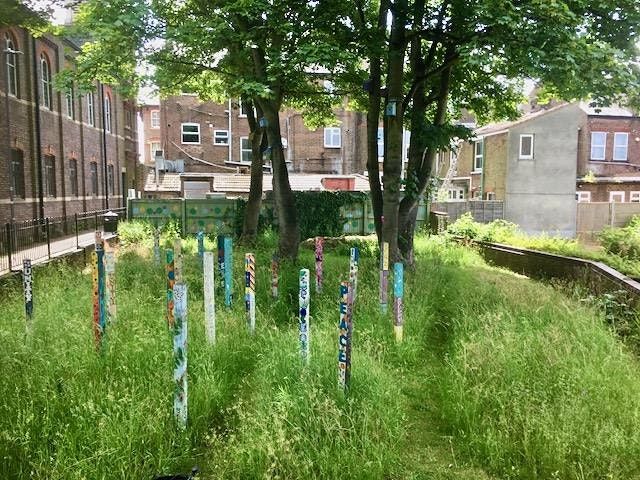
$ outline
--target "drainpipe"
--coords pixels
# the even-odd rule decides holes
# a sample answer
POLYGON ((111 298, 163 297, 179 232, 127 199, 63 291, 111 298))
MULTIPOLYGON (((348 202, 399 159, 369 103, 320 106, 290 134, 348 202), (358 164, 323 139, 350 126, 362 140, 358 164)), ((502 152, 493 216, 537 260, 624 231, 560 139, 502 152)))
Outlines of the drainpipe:
POLYGON ((232 159, 232 147, 233 143, 232 138, 232 103, 231 98, 229 98, 228 103, 228 143, 229 141, 228 150, 228 161, 231 165, 232 159))
MULTIPOLYGON (((102 135, 103 143, 102 147, 103 161, 103 175, 104 185, 103 185, 105 197, 105 207, 108 211, 109 207, 108 180, 107 169, 107 147, 106 140, 107 142, 106 128, 105 99, 104 84, 100 84, 100 94, 102 105, 101 104, 102 120, 102 135)), ((112 107, 110 104, 110 109, 112 107)), ((111 115, 111 109, 110 112, 111 115)))
POLYGON ((36 164, 38 173, 37 176, 38 202, 38 216, 40 220, 44 219, 44 204, 42 166, 41 124, 40 121, 40 102, 38 76, 38 59, 36 53, 36 39, 32 36, 32 58, 33 68, 34 90, 34 105, 35 113, 34 118, 35 122, 34 123, 36 139, 36 164))
POLYGON ((484 198, 484 175, 486 166, 485 162, 486 158, 486 145, 484 141, 484 138, 482 138, 482 144, 483 142, 482 148, 482 167, 481 172, 480 193, 480 199, 483 200, 484 198))
MULTIPOLYGON (((14 179, 15 177, 13 169, 11 141, 10 102, 10 98, 8 80, 8 72, 7 74, 7 84, 5 100, 6 120, 7 135, 6 144, 7 165, 10 178, 14 179)), ((11 221, 13 222, 15 215, 14 200, 15 202, 15 190, 11 184, 10 193, 10 213, 11 221)), ((5 53, 5 66, 7 66, 9 55, 17 53, 13 50, 9 50, 7 47, 4 51, 5 53)))

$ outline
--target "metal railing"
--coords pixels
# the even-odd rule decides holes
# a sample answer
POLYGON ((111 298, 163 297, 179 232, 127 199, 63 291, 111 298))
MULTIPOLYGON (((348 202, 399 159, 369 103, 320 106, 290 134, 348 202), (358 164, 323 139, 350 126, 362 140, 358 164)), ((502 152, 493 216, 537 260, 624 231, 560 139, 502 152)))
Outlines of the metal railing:
POLYGON ((48 217, 41 219, 37 219, 7 223, 0 229, 0 272, 15 270, 20 270, 23 260, 27 258, 33 261, 37 261, 46 258, 50 259, 54 255, 63 251, 76 250, 80 247, 80 238, 82 234, 102 229, 104 222, 104 214, 110 211, 118 214, 121 220, 126 218, 126 207, 77 213, 72 215, 48 217))

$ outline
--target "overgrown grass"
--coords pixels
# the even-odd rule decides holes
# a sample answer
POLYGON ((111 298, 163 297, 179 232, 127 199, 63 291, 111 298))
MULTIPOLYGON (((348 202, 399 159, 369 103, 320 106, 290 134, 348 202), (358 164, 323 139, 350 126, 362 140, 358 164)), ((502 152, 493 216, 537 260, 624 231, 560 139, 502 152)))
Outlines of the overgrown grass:
POLYGON ((270 247, 257 250, 257 331, 253 337, 247 333, 242 296, 242 249, 235 250, 235 305, 230 311, 217 304, 218 343, 211 347, 204 340, 202 282, 193 238, 186 243, 186 277, 189 287, 189 427, 181 434, 172 420, 172 375, 171 338, 164 323, 164 268, 154 265, 148 248, 123 249, 118 260, 118 320, 109 329, 104 354, 97 354, 92 342, 90 275, 61 264, 35 269, 35 317, 32 333, 26 335, 18 282, 4 286, 0 303, 0 396, 0 477, 8 478, 63 479, 150 478, 154 474, 187 470, 196 463, 202 467, 204 479, 289 478, 489 479, 496 478, 628 479, 640 475, 640 377, 637 362, 592 310, 546 286, 485 265, 473 251, 437 238, 417 240, 417 269, 406 276, 405 342, 395 345, 389 316, 379 314, 376 257, 362 257, 355 315, 352 388, 346 398, 337 388, 337 283, 348 274, 348 256, 326 252, 324 293, 312 296, 311 365, 303 368, 297 346, 297 268, 313 268, 313 251, 302 251, 299 265, 283 265, 279 300, 270 300, 269 277, 270 247))

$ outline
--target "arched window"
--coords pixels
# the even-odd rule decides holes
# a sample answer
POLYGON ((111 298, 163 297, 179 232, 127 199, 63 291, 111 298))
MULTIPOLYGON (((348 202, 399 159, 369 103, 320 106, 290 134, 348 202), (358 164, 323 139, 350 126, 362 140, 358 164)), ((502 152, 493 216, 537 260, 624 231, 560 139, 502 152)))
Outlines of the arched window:
POLYGON ((41 54, 40 60, 41 70, 41 78, 42 92, 41 104, 47 108, 52 109, 52 91, 51 70, 49 62, 45 55, 41 54))
POLYGON ((18 96, 18 67, 16 49, 15 43, 10 35, 6 32, 5 37, 6 67, 7 67, 7 77, 8 93, 14 96, 18 96))
POLYGON ((106 132, 110 133, 112 130, 112 124, 111 105, 111 101, 110 96, 106 93, 104 100, 104 123, 105 123, 104 127, 106 132))

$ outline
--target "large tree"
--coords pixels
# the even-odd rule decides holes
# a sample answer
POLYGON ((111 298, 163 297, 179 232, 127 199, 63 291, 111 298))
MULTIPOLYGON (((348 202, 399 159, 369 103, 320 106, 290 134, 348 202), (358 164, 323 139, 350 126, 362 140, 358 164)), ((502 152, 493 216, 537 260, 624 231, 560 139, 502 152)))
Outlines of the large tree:
MULTIPOLYGON (((530 1, 516 2, 497 0, 384 0, 369 2, 359 0, 349 12, 351 21, 341 25, 343 39, 355 38, 344 43, 362 56, 362 72, 367 74, 368 102, 362 102, 368 109, 369 132, 368 167, 377 232, 381 240, 389 242, 392 257, 412 262, 415 221, 419 199, 424 196, 431 179, 431 167, 438 150, 448 149, 453 139, 467 136, 471 133, 455 123, 464 109, 472 112, 479 121, 516 117, 524 78, 531 78, 542 82, 555 97, 566 100, 586 99, 599 104, 615 102, 629 103, 637 99, 640 77, 637 66, 637 43, 640 24, 640 4, 635 0, 593 2, 585 0, 530 1), (383 114, 385 149, 382 187, 379 181, 374 138, 381 110, 383 114), (411 131, 406 178, 401 179, 402 153, 402 124, 411 131)), ((363 77, 350 71, 347 81, 363 77)))
POLYGON ((89 83, 96 78, 125 88, 135 86, 130 79, 139 77, 137 67, 143 60, 155 66, 155 81, 166 92, 184 89, 198 93, 203 98, 224 94, 245 98, 255 105, 258 117, 251 122, 254 154, 251 202, 247 211, 252 217, 245 224, 247 234, 252 235, 255 229, 261 191, 261 160, 263 152, 270 157, 273 174, 273 187, 279 226, 279 252, 282 257, 295 258, 298 252, 299 234, 295 200, 289 184, 287 168, 281 140, 279 111, 287 104, 306 106, 315 119, 321 113, 326 117, 330 112, 330 103, 323 101, 309 102, 308 98, 320 92, 322 87, 313 76, 313 70, 340 68, 340 60, 343 56, 334 46, 334 39, 317 25, 330 25, 336 21, 334 1, 316 2, 283 0, 221 1, 187 0, 181 2, 132 0, 88 0, 81 5, 79 25, 91 34, 92 41, 86 44, 78 60, 78 71, 73 75, 76 81, 89 83))

